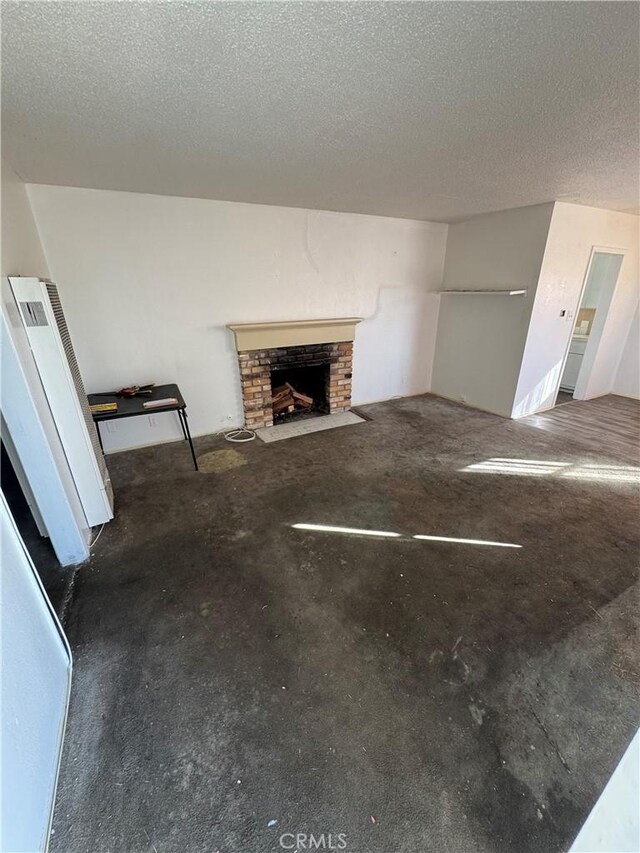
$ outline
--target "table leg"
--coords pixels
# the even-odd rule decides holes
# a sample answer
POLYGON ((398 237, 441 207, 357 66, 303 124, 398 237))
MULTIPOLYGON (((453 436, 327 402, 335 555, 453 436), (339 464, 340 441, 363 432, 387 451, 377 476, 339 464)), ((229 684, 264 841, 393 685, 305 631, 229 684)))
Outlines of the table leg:
POLYGON ((182 410, 178 409, 177 412, 181 426, 183 434, 184 440, 188 440, 187 432, 186 431, 185 426, 182 415, 182 410))
POLYGON ((196 471, 199 470, 190 432, 188 423, 188 419, 186 409, 185 407, 184 409, 180 410, 185 431, 186 431, 186 436, 189 443, 192 457, 194 465, 196 471))

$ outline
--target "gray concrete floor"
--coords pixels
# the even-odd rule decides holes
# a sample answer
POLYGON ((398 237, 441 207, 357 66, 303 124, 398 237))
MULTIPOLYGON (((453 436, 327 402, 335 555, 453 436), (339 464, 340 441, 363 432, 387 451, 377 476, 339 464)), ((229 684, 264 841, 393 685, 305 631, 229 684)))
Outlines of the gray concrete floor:
POLYGON ((638 719, 638 669, 635 633, 638 488, 617 476, 619 461, 553 434, 425 396, 364 407, 370 422, 272 444, 230 445, 217 436, 197 440, 208 473, 195 473, 185 446, 179 443, 108 457, 117 496, 117 516, 100 538, 91 562, 80 570, 67 627, 75 658, 74 682, 51 849, 55 853, 150 851, 158 853, 249 853, 279 850, 282 833, 345 834, 348 853, 558 851, 567 849, 632 736, 638 719), (300 522, 399 532, 402 537, 388 539, 293 529, 300 522), (518 543, 519 549, 414 540, 414 533, 518 543), (515 462, 486 463, 489 459, 546 461, 542 474, 515 462))

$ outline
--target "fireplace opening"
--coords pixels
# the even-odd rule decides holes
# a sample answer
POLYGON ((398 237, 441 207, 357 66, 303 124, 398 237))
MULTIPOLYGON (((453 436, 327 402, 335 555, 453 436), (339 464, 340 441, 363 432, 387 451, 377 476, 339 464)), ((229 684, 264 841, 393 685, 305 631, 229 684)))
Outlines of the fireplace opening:
POLYGON ((329 383, 329 363, 299 366, 274 366, 271 370, 272 407, 274 424, 326 414, 330 412, 328 395, 329 383))

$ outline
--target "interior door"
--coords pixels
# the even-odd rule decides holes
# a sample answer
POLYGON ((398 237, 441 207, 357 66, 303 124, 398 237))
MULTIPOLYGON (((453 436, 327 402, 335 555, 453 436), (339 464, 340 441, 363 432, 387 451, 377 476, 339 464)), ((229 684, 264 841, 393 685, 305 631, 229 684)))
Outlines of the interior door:
POLYGON ((2 662, 1 771, 0 852, 5 853, 38 853, 47 849, 70 690, 72 661, 68 644, 3 497, 0 491, 0 617, 2 629, 0 640, 2 662))

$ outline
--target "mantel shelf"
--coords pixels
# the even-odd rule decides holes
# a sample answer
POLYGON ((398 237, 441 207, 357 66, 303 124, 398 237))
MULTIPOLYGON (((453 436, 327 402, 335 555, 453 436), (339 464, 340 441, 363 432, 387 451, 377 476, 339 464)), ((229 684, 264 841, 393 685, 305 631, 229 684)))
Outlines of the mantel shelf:
POLYGON ((247 351, 283 347, 353 341, 355 337, 355 327, 363 319, 358 317, 346 317, 327 319, 255 323, 249 324, 229 324, 228 328, 232 330, 235 336, 237 351, 247 351))
POLYGON ((527 289, 515 289, 507 290, 503 289, 481 290, 443 290, 438 292, 444 295, 470 295, 477 296, 481 295, 500 296, 525 296, 527 293, 527 289))

